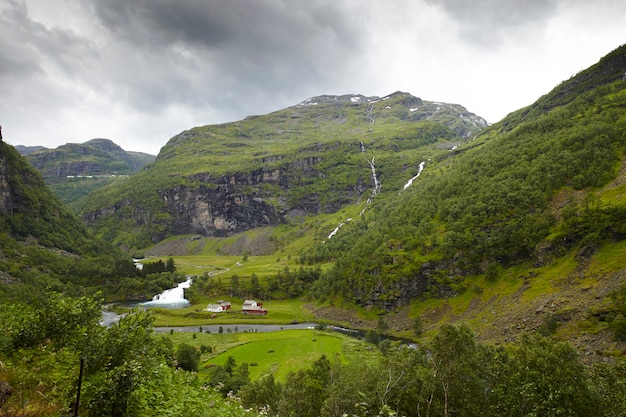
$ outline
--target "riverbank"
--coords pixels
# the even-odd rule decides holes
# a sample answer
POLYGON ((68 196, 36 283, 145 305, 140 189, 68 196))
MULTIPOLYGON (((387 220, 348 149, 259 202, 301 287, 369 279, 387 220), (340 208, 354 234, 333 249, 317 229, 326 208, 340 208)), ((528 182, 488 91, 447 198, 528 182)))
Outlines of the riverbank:
POLYGON ((156 327, 154 328, 155 332, 170 332, 213 333, 229 333, 252 332, 272 332, 284 330, 293 330, 314 329, 318 327, 318 323, 310 322, 303 323, 296 323, 280 325, 264 324, 233 323, 225 325, 219 325, 215 324, 198 326, 174 326, 156 327))

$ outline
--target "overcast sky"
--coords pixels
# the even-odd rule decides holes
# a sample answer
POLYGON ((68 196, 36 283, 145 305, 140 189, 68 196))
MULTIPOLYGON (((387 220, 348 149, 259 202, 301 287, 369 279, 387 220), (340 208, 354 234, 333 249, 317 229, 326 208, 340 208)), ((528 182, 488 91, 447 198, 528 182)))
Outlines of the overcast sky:
POLYGON ((155 153, 173 136, 195 126, 228 122, 256 114, 264 114, 294 105, 310 97, 324 94, 382 96, 401 90, 427 100, 458 103, 492 123, 535 100, 562 81, 593 64, 626 41, 626 0, 93 0, 0 0, 0 123, 6 143, 55 147, 68 142, 81 143, 93 138, 109 138, 127 150, 155 153))

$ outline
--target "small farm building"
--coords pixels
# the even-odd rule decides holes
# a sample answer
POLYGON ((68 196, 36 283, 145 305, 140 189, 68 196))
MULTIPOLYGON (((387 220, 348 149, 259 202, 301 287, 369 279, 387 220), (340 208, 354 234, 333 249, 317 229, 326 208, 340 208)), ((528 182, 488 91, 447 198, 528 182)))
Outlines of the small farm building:
POLYGON ((262 307, 262 303, 252 300, 245 300, 242 306, 242 313, 244 314, 263 315, 267 314, 267 310, 262 307))
POLYGON ((221 312, 232 309, 231 308, 231 303, 226 301, 220 300, 219 300, 217 304, 209 304, 205 310, 211 312, 221 312))

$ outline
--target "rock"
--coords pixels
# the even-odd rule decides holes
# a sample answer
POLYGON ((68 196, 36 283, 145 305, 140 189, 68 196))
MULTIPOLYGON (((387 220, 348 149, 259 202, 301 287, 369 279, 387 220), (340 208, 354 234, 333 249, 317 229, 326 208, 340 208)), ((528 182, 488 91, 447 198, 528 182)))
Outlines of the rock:
POLYGON ((0 381, 0 409, 1 409, 3 405, 8 399, 12 394, 12 391, 10 385, 5 381, 0 381))

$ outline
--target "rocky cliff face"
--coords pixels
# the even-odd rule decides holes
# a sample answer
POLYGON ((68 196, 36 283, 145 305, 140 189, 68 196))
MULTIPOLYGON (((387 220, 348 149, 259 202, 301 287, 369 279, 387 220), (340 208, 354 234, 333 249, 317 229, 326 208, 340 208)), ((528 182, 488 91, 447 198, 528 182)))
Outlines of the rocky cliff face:
POLYGON ((6 145, 0 141, 0 213, 4 213, 6 214, 11 213, 12 209, 12 205, 11 190, 9 183, 9 178, 8 161, 6 157, 6 150, 8 145, 6 145))
POLYGON ((279 224, 283 220, 278 208, 268 203, 262 198, 235 192, 234 188, 239 184, 223 184, 215 188, 204 186, 191 188, 183 186, 161 192, 161 197, 167 205, 167 212, 171 214, 172 220, 169 224, 170 232, 176 232, 185 234, 196 233, 212 236, 225 236, 260 226, 279 224))
POLYGON ((261 167, 248 172, 240 172, 219 176, 215 176, 210 173, 201 173, 188 176, 187 183, 159 191, 158 195, 163 204, 161 212, 167 214, 157 217, 149 210, 140 207, 127 198, 114 205, 91 212, 83 216, 83 220, 89 225, 93 225, 104 219, 132 209, 132 218, 137 227, 158 226, 150 238, 155 244, 170 235, 183 234, 199 234, 207 236, 227 236, 242 232, 256 227, 277 225, 286 222, 288 218, 300 215, 336 212, 343 204, 358 201, 363 193, 369 192, 366 178, 357 181, 355 186, 338 189, 332 201, 328 201, 317 193, 311 193, 295 198, 289 198, 289 192, 295 187, 324 176, 319 166, 320 158, 311 156, 284 164, 277 168, 261 167))

